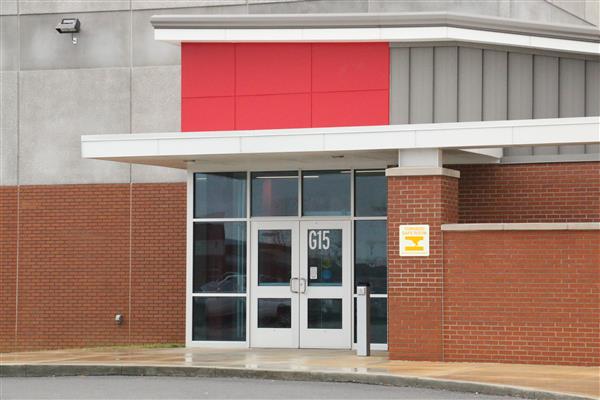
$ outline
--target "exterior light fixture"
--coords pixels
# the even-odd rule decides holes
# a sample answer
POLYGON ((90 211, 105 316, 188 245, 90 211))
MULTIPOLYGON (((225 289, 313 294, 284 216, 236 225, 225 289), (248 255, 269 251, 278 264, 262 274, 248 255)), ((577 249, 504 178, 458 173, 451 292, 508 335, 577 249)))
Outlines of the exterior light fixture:
POLYGON ((72 42, 74 45, 78 43, 78 38, 75 34, 80 32, 80 22, 78 18, 63 18, 59 24, 56 27, 57 32, 61 34, 70 33, 72 38, 72 42))
POLYGON ((124 318, 122 314, 121 313, 117 313, 116 315, 115 313, 115 323, 118 325, 122 325, 124 318))

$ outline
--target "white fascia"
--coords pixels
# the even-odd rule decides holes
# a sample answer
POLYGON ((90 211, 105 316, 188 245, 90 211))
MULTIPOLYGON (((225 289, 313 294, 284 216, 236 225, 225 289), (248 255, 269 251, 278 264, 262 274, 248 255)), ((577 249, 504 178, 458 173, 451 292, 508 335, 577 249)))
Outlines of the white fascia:
POLYGON ((319 156, 335 153, 352 155, 368 151, 372 152, 409 149, 475 149, 505 147, 570 144, 587 144, 600 143, 600 117, 583 117, 579 118, 566 118, 424 124, 318 128, 236 131, 101 135, 81 136, 82 157, 116 161, 157 165, 165 165, 164 160, 175 160, 178 168, 185 168, 184 160, 203 158, 224 158, 239 160, 251 156, 275 155, 281 157, 287 157, 296 154, 319 156))
POLYGON ((592 55, 600 55, 600 43, 580 40, 573 40, 513 33, 508 33, 466 28, 431 26, 429 27, 375 27, 353 28, 207 28, 181 29, 154 29, 155 40, 177 43, 186 42, 339 42, 464 42, 486 45, 506 46, 592 55))

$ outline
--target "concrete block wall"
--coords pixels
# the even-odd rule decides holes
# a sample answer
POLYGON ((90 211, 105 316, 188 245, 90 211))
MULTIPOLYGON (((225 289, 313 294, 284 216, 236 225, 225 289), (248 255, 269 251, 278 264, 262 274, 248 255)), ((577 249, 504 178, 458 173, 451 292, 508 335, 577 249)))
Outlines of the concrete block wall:
MULTIPOLYGON (((184 174, 177 170, 137 166, 132 167, 80 159, 79 136, 83 134, 108 133, 178 131, 180 126, 180 51, 178 46, 155 41, 149 20, 152 15, 164 13, 290 13, 451 11, 538 21, 589 25, 587 7, 564 10, 559 1, 536 0, 527 2, 502 0, 481 2, 459 0, 443 1, 319 0, 203 0, 169 1, 121 0, 77 1, 55 0, 2 0, 0 7, 0 51, 2 120, 0 185, 141 182, 162 182, 183 181, 184 174), (74 15, 83 22, 78 45, 71 45, 70 35, 60 35, 53 30, 60 18, 74 15)), ((414 120, 428 119, 429 107, 423 107, 414 120)), ((415 50, 415 57, 428 57, 427 50, 415 50)), ((439 56, 453 57, 447 49, 439 49, 439 56)), ((436 118, 453 118, 437 114, 436 118)))

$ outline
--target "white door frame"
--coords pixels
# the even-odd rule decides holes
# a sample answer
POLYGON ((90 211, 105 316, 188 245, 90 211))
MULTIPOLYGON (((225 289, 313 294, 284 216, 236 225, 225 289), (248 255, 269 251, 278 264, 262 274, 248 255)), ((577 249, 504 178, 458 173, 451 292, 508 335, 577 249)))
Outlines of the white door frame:
POLYGON ((301 284, 300 293, 300 348, 329 348, 350 349, 352 345, 352 281, 351 242, 351 221, 302 221, 300 225, 300 278, 301 284), (309 231, 315 230, 323 231, 339 229, 342 231, 342 286, 310 286, 310 267, 308 257, 308 252, 310 243, 309 231), (310 299, 338 299, 342 301, 342 329, 316 329, 308 327, 308 303, 310 299))
POLYGON ((250 229, 250 276, 249 299, 250 316, 249 343, 250 347, 301 348, 341 348, 348 349, 352 347, 352 299, 351 220, 297 220, 259 221, 252 221, 250 229), (308 247, 308 231, 315 229, 342 229, 342 286, 309 286, 308 247), (258 238, 260 230, 290 230, 292 235, 291 266, 291 277, 289 285, 273 286, 258 286, 258 238), (308 314, 308 300, 317 298, 342 299, 342 329, 309 329, 307 325, 308 314), (258 300, 264 298, 289 298, 291 306, 291 328, 258 328, 258 300))
POLYGON ((250 347, 299 348, 299 320, 298 316, 299 310, 298 280, 299 266, 299 248, 298 244, 299 225, 298 221, 282 221, 260 222, 251 222, 251 232, 250 239, 251 249, 250 278, 250 338, 250 347), (291 278, 288 285, 274 286, 258 286, 258 267, 259 263, 258 240, 260 230, 289 230, 291 234, 291 278), (258 299, 269 299, 282 298, 290 299, 291 313, 291 328, 258 328, 258 299))

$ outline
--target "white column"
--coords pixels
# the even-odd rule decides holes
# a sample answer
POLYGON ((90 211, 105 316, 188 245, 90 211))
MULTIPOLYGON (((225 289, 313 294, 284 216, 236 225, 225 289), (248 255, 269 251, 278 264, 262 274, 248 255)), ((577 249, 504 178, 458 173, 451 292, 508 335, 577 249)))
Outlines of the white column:
POLYGON ((398 167, 395 167, 386 169, 386 176, 419 176, 444 175, 459 178, 460 174, 459 171, 448 169, 443 167, 443 153, 442 149, 436 148, 430 149, 402 149, 398 150, 398 167))

